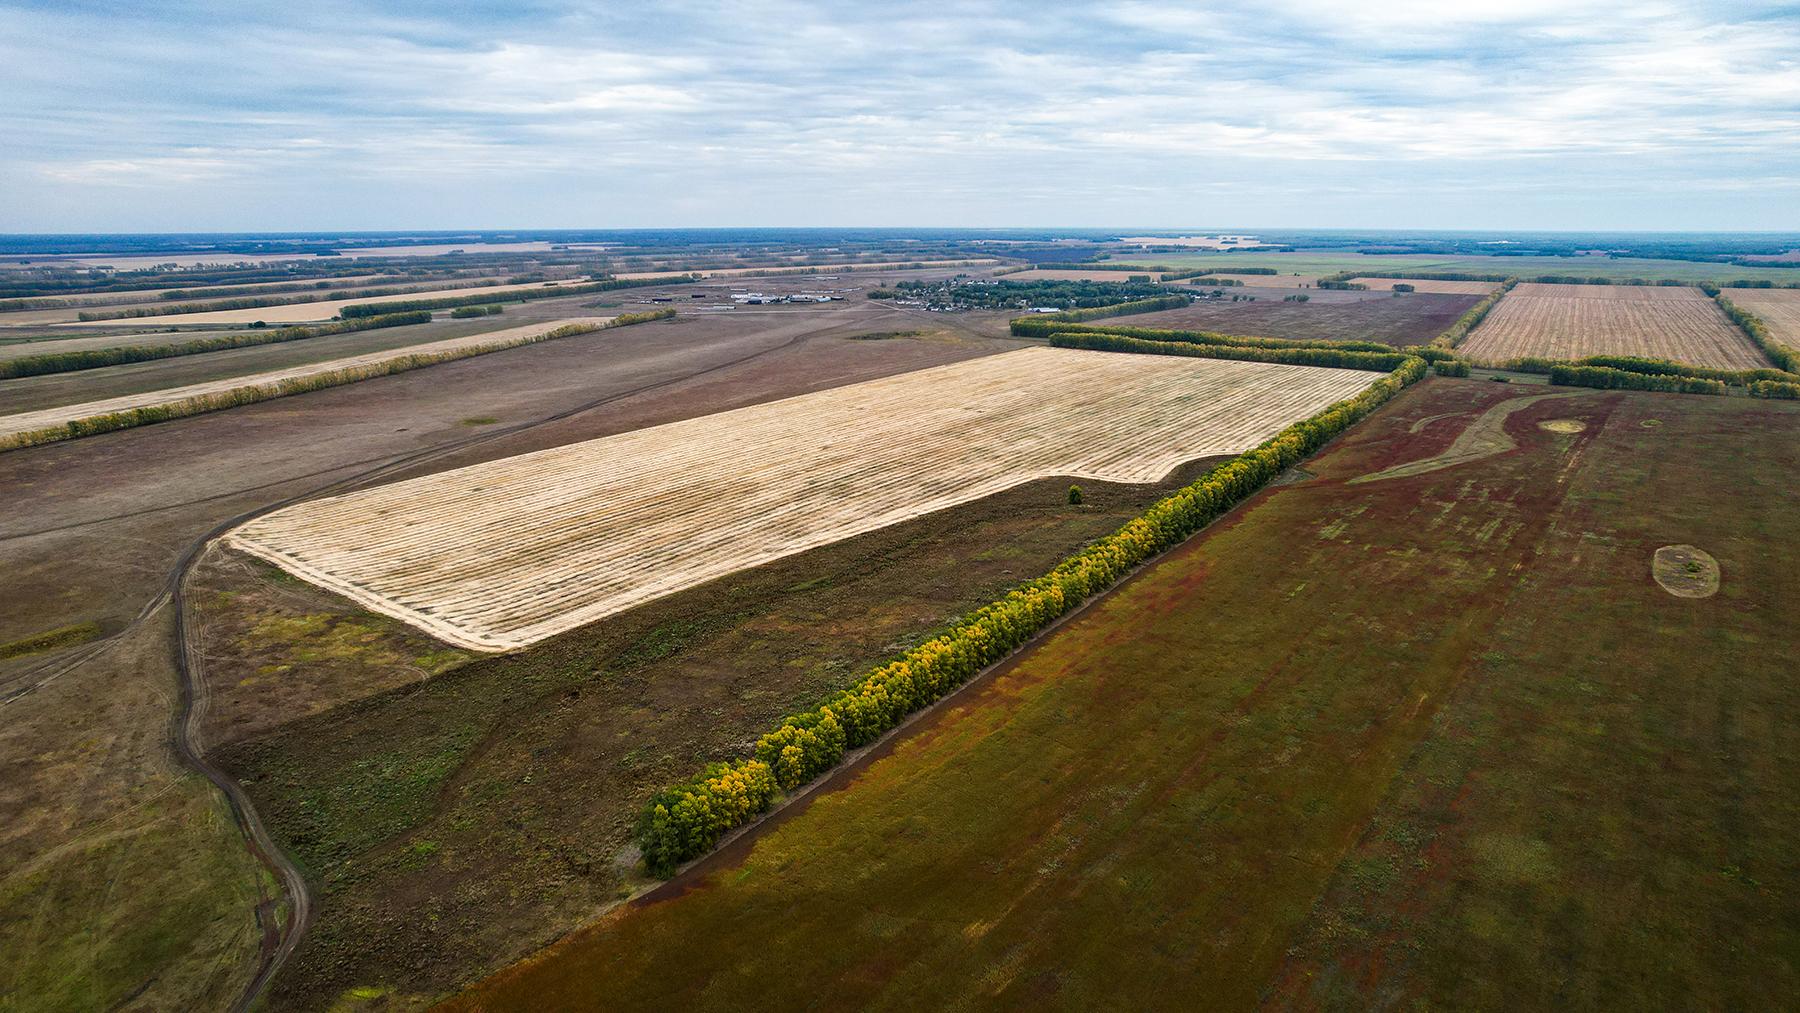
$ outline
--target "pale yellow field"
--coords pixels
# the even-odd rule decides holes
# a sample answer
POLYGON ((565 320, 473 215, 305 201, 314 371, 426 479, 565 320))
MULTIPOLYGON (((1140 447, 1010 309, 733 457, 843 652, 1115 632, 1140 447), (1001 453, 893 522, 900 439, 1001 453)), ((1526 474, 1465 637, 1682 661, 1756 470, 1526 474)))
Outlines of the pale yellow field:
POLYGON ((1500 286, 1498 282, 1468 281, 1454 281, 1427 279, 1386 278, 1353 278, 1351 283, 1363 285, 1374 291, 1391 291, 1396 284, 1412 285, 1415 291, 1421 293, 1475 295, 1486 295, 1500 286))
POLYGON ((320 362, 278 370, 16 414, 0 414, 0 438, 133 409, 167 405, 244 388, 270 386, 337 370, 374 364, 411 355, 425 355, 486 346, 503 347, 527 342, 530 338, 569 324, 602 324, 613 317, 593 317, 551 321, 320 362))
POLYGON ((1538 284, 1524 282, 1505 295, 1458 350, 1474 361, 1496 363, 1523 357, 1576 359, 1597 355, 1625 355, 1658 358, 1717 368, 1750 369, 1771 365, 1757 347, 1698 289, 1679 287, 1538 284))
POLYGON ((299 304, 181 314, 143 318, 85 322, 65 325, 82 327, 208 324, 241 324, 262 321, 272 324, 283 324, 329 320, 336 316, 339 309, 348 305, 379 304, 428 298, 432 299, 502 293, 522 290, 581 284, 583 279, 562 282, 468 287, 399 293, 387 296, 351 297, 299 304))
POLYGON ((1726 297, 1743 309, 1762 319, 1775 339, 1791 348, 1800 348, 1800 289, 1730 289, 1725 292, 1726 297))
POLYGON ((462 646, 490 650, 521 646, 729 573, 1050 476, 1133 483, 1157 480, 1185 460, 1244 451, 1294 421, 1363 390, 1375 377, 1370 372, 1035 347, 473 466, 291 507, 245 524, 228 541, 319 585, 462 646))

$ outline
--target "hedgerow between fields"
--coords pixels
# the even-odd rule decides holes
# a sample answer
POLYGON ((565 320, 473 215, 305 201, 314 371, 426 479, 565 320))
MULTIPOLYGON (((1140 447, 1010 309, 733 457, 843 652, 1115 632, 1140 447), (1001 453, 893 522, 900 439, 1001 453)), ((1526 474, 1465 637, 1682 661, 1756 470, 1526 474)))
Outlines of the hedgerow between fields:
POLYGON ((693 283, 699 279, 695 274, 668 278, 640 279, 618 279, 589 283, 491 293, 483 293, 460 297, 451 297, 346 305, 339 310, 339 315, 346 319, 371 316, 398 311, 453 309, 459 307, 534 300, 588 294, 629 288, 693 283))
POLYGON ((569 324, 543 333, 482 345, 470 345, 433 353, 413 353, 377 362, 192 397, 167 404, 149 406, 72 420, 64 424, 0 436, 0 451, 29 447, 155 423, 352 383, 529 344, 674 316, 674 309, 663 309, 645 313, 625 314, 601 324, 569 324))
MULTIPOLYGON (((1114 585, 1136 566, 1187 538, 1425 374, 1424 359, 1389 353, 1401 362, 1364 392, 1297 423, 1252 450, 1215 469, 1037 579, 963 618, 944 634, 883 665, 815 709, 791 717, 759 740, 751 756, 709 766, 690 780, 654 795, 640 817, 636 835, 648 869, 665 876, 681 863, 709 851, 724 835, 770 809, 782 791, 793 791, 840 763, 847 750, 866 745, 1015 649, 1092 596, 1114 585)), ((1164 354, 1185 354, 1204 346, 1138 341, 1164 354)), ((1070 335, 1084 342, 1104 335, 1070 335)), ((1269 351, 1246 346, 1245 353, 1269 351)))
POLYGON ((14 378, 92 369, 115 365, 191 355, 236 348, 294 341, 329 335, 430 322, 433 316, 426 310, 315 325, 292 327, 261 333, 221 336, 171 344, 127 346, 21 357, 0 363, 0 378, 14 378))

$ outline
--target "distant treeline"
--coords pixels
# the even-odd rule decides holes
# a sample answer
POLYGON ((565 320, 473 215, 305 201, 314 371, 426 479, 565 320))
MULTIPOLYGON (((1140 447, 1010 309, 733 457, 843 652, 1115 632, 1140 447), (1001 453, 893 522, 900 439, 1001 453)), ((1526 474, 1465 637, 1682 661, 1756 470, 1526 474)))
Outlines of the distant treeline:
MULTIPOLYGON (((227 299, 223 300, 111 311, 80 312, 77 318, 82 321, 99 321, 207 312, 297 305, 346 298, 346 294, 338 291, 326 291, 297 296, 277 296, 227 299)), ((419 291, 411 286, 361 289, 349 294, 357 298, 373 298, 419 291)), ((467 283, 458 287, 490 287, 502 284, 497 278, 467 283)))
POLYGON ((548 298, 581 295, 629 288, 692 283, 697 280, 695 276, 688 275, 669 278, 647 279, 613 279, 599 282, 455 297, 409 300, 372 304, 351 304, 342 308, 338 313, 346 319, 399 311, 450 309, 463 306, 484 305, 502 302, 522 302, 548 298))
POLYGON ((1192 304, 1193 296, 1186 294, 1168 294, 1134 301, 1065 311, 1042 315, 1040 319, 1062 323, 1067 323, 1112 317, 1145 313, 1184 307, 1192 304))
MULTIPOLYGON (((913 297, 934 305, 987 309, 1017 309, 1033 307, 1055 307, 1060 310, 1087 309, 1164 297, 1169 291, 1147 279, 1141 281, 1103 282, 1080 280, 983 281, 902 281, 892 288, 872 290, 867 294, 874 299, 913 297)), ((1182 296, 1184 306, 1188 297, 1182 296)))
POLYGON ((0 362, 0 379, 52 374, 191 355, 236 348, 288 342, 335 334, 399 326, 429 323, 433 317, 427 311, 417 311, 309 326, 293 327, 252 334, 228 335, 170 344, 124 346, 28 356, 0 362))

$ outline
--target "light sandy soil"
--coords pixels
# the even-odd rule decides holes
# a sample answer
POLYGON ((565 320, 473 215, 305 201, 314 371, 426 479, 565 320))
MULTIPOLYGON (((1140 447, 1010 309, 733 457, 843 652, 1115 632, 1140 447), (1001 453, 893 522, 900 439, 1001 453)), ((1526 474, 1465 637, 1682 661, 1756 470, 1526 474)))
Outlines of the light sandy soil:
POLYGON ((1726 297, 1741 308, 1762 319, 1775 339, 1790 347, 1800 347, 1800 289, 1730 289, 1725 291, 1726 297))
POLYGON ((604 324, 612 317, 586 317, 535 324, 304 365, 277 371, 254 374, 11 415, 0 415, 0 437, 66 424, 77 420, 148 407, 173 404, 193 398, 214 395, 245 388, 268 386, 343 369, 365 366, 414 355, 428 355, 473 348, 506 348, 525 343, 545 333, 570 324, 604 324))
POLYGON ((586 283, 584 279, 559 282, 537 282, 515 285, 496 285, 406 292, 385 296, 362 297, 348 296, 343 298, 307 303, 140 318, 71 323, 64 326, 88 328, 111 325, 141 327, 151 324, 162 326, 205 324, 244 324, 259 321, 275 324, 321 321, 335 317, 341 308, 348 305, 381 304, 424 298, 432 299, 495 294, 586 283))
POLYGON ((1411 285, 1415 291, 1423 293, 1478 295, 1486 295, 1500 286, 1497 282, 1396 278, 1353 278, 1350 283, 1365 285, 1369 290, 1391 291, 1397 283, 1411 285))
POLYGON ((1187 459, 1241 452, 1293 422, 1368 386, 1368 372, 1031 347, 978 362, 949 365, 522 456, 290 507, 250 522, 229 535, 230 543, 376 611, 401 619, 459 646, 493 651, 521 646, 723 575, 1042 478, 1062 476, 1128 483, 1153 482, 1187 459))
POLYGON ((1645 356, 1725 369, 1754 369, 1771 365, 1758 348, 1697 288, 1523 283, 1507 294, 1458 350, 1476 362, 1503 362, 1524 356, 1567 360, 1599 355, 1645 356))

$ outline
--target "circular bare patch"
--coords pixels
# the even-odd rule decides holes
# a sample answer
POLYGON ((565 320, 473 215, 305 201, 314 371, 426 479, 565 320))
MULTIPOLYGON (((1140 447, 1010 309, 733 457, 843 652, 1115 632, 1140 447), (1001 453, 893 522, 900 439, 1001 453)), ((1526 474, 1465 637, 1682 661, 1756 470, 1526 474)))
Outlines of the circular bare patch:
POLYGON ((1584 422, 1572 419, 1554 419, 1538 422, 1539 427, 1546 430, 1559 433, 1578 433, 1584 431, 1586 427, 1584 422))
POLYGON ((1685 544, 1665 546, 1655 552, 1653 562, 1653 575, 1658 584, 1671 595, 1684 598, 1706 598, 1716 594, 1720 586, 1721 574, 1717 561, 1708 553, 1694 546, 1685 544))
POLYGON ((1661 420, 1655 419, 1646 419, 1640 422, 1640 426, 1646 428, 1654 428, 1659 427, 1663 424, 1661 420))

